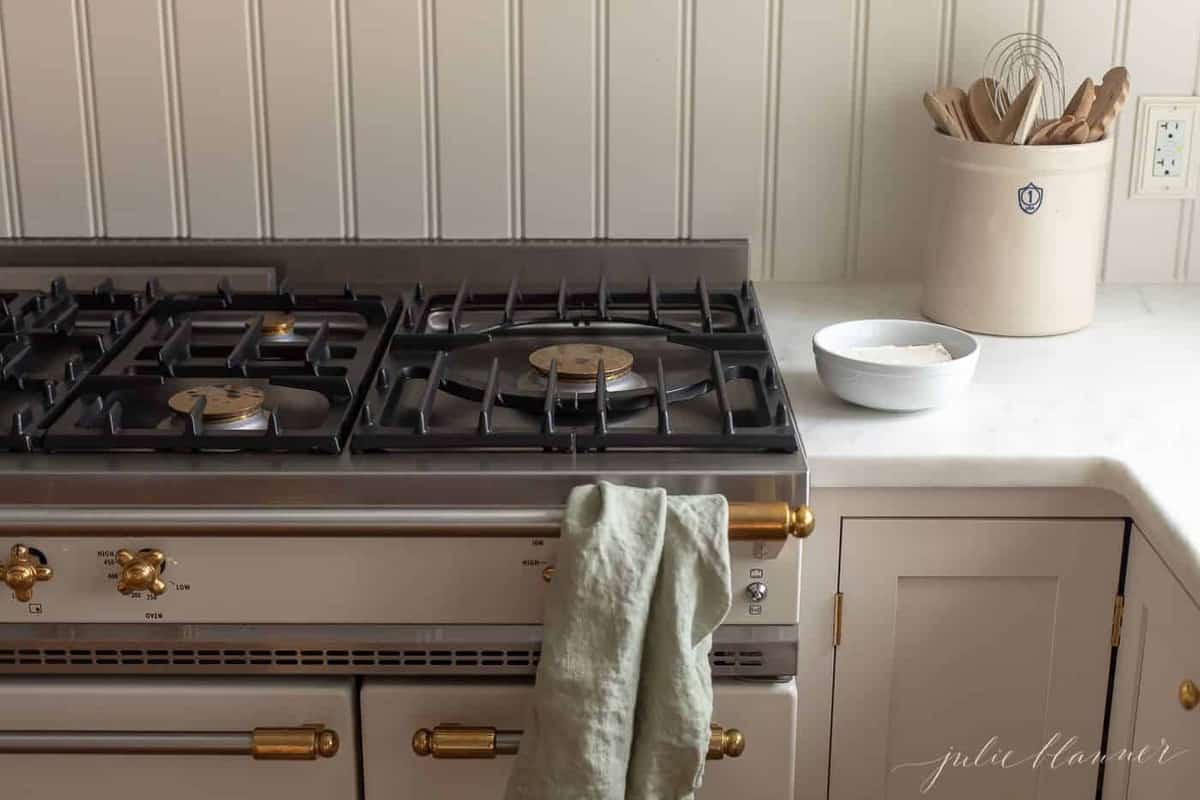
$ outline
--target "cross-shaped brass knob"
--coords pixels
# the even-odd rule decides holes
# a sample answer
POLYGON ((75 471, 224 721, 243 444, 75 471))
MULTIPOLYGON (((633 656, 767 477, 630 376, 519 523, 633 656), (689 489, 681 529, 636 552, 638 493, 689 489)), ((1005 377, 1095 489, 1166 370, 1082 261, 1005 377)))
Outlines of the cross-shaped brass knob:
POLYGON ((40 563, 39 559, 32 554, 28 547, 18 544, 11 548, 8 562, 3 568, 2 580, 13 592, 19 602, 29 602, 32 598, 34 585, 38 582, 51 580, 53 573, 50 568, 40 563))
POLYGON ((156 550, 140 550, 136 554, 126 549, 119 549, 116 554, 116 560, 122 569, 118 579, 117 588, 120 593, 127 595, 141 591, 146 591, 155 596, 161 595, 166 589, 166 585, 160 576, 161 567, 165 561, 164 553, 156 550))

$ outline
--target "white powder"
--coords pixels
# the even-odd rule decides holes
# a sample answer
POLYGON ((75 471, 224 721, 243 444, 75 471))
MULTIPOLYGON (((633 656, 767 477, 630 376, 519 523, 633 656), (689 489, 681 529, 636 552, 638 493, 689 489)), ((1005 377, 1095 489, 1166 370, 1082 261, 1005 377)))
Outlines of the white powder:
POLYGON ((931 344, 910 346, 899 346, 891 345, 848 348, 843 354, 850 358, 879 364, 898 365, 925 365, 952 361, 951 355, 941 342, 931 344))

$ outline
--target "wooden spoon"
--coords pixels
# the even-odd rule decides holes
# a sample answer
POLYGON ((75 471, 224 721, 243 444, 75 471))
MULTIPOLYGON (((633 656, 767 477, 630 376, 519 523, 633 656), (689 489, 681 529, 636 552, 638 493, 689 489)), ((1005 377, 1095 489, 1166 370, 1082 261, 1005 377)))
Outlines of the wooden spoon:
POLYGON ((927 92, 923 96, 923 103, 926 110, 933 121, 937 129, 944 133, 959 139, 967 138, 956 115, 940 100, 927 92))
POLYGON ((1096 97, 1087 117, 1090 131, 1087 141, 1097 141, 1103 138, 1112 127, 1117 116, 1129 96, 1130 90, 1129 74, 1125 67, 1120 66, 1110 69, 1103 77, 1102 82, 1095 92, 1096 97))
POLYGON ((934 97, 942 102, 956 119, 962 129, 966 139, 972 141, 983 141, 982 137, 974 127, 967 106, 967 95, 962 89, 955 87, 944 87, 934 92, 934 97))
POLYGON ((1002 122, 995 112, 992 102, 996 87, 995 81, 989 78, 981 78, 972 83, 967 93, 968 97, 968 107, 973 123, 985 141, 998 143, 1003 141, 1001 129, 1002 122))
POLYGON ((1040 121, 1035 127, 1033 132, 1026 141, 1026 145, 1038 145, 1049 144, 1048 137, 1051 131, 1062 121, 1059 118, 1040 121))
POLYGON ((1024 145, 1028 137, 1041 102, 1042 90, 1042 79, 1035 75, 1026 85, 1007 109, 1000 126, 1001 142, 1024 145))
POLYGON ((1085 78, 1064 109, 1064 114, 1070 114, 1078 119, 1086 119, 1089 115, 1096 97, 1095 85, 1091 78, 1085 78))

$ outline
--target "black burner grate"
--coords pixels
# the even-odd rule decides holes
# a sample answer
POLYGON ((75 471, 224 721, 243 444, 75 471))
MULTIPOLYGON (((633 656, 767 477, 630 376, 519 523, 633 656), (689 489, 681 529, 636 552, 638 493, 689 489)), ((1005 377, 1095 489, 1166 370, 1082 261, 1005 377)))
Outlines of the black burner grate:
POLYGON ((338 452, 357 413, 359 389, 374 370, 380 346, 388 332, 391 306, 382 296, 359 294, 349 284, 338 294, 298 293, 283 285, 274 292, 236 292, 223 280, 214 294, 167 295, 158 300, 145 323, 103 370, 84 380, 76 399, 49 432, 44 443, 49 450, 250 450, 338 452), (204 390, 215 388, 235 395, 249 393, 262 399, 261 406, 234 420, 210 414, 204 390), (171 400, 181 395, 195 396, 188 411, 172 408, 171 400))
POLYGON ((9 450, 30 451, 35 447, 50 423, 58 416, 83 378, 105 361, 134 330, 147 306, 141 293, 116 290, 109 279, 88 290, 71 290, 62 278, 53 279, 47 291, 0 291, 0 409, 9 422, 3 445, 9 450))
POLYGON ((351 445, 354 450, 531 449, 570 452, 630 449, 686 449, 794 452, 798 439, 782 380, 771 352, 753 285, 711 291, 702 278, 689 288, 660 288, 652 277, 643 288, 611 287, 604 278, 588 290, 571 290, 564 279, 553 289, 522 289, 515 277, 506 292, 474 291, 463 281, 454 291, 427 292, 419 285, 403 297, 399 324, 361 412, 351 445), (527 357, 534 349, 557 343, 603 344, 633 356, 633 380, 613 381, 601 360, 585 381, 553 361, 543 375, 535 372, 527 357))

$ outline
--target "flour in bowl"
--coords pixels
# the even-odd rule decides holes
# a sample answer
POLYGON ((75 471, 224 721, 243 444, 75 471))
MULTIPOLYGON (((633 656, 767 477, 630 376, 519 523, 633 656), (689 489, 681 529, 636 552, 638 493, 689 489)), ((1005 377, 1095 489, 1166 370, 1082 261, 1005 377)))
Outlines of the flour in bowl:
POLYGON ((887 345, 881 346, 853 347, 847 349, 844 354, 849 358, 878 364, 897 365, 926 365, 952 361, 952 356, 942 343, 938 342, 934 344, 906 346, 887 345))

